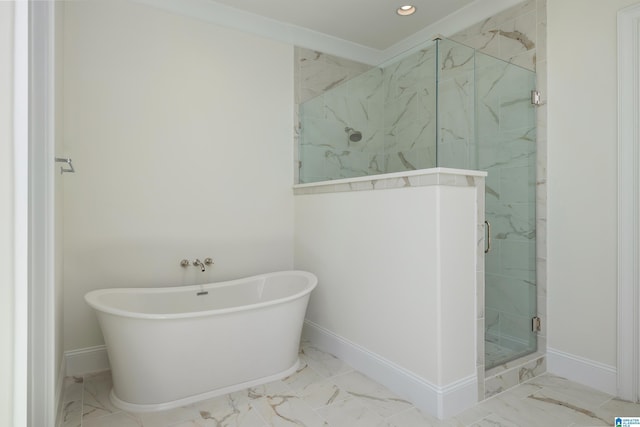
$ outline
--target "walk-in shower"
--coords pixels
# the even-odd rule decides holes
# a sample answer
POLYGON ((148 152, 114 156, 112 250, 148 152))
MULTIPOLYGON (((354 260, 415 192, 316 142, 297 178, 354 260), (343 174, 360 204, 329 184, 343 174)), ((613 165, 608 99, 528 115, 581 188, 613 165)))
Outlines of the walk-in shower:
POLYGON ((530 93, 535 89, 535 73, 476 51, 469 47, 444 39, 378 67, 373 68, 299 105, 299 182, 304 183, 437 167, 483 170, 488 172, 486 183, 485 217, 491 225, 491 249, 485 256, 485 367, 489 368, 536 351, 536 335, 531 326, 536 313, 536 243, 535 214, 536 116, 530 93))

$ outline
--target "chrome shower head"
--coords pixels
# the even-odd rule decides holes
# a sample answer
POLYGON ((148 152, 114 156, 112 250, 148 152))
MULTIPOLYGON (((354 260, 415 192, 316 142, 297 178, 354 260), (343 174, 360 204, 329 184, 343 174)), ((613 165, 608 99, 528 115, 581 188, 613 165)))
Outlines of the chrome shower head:
POLYGON ((348 135, 348 137, 350 142, 357 142, 361 140, 362 138, 362 133, 350 127, 345 127, 345 131, 348 135))

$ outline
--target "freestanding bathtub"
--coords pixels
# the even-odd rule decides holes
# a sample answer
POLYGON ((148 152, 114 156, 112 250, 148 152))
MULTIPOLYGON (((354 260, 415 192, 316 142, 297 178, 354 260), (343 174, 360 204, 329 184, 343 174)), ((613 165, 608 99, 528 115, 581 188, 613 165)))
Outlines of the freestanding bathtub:
POLYGON ((212 397, 286 377, 297 370, 300 335, 310 293, 317 284, 317 276, 303 271, 283 271, 218 283, 179 287, 143 289, 132 288, 95 290, 84 295, 86 302, 95 309, 103 333, 112 370, 113 386, 110 396, 114 405, 126 411, 140 412, 170 409, 212 397))

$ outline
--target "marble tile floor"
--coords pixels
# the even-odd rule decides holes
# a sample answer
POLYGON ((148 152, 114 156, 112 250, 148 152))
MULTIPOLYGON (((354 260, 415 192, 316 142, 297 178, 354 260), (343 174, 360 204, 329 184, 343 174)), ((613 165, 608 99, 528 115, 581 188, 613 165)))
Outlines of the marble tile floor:
POLYGON ((409 403, 350 367, 338 359, 306 343, 301 347, 301 368, 290 377, 261 386, 203 401, 172 410, 154 413, 127 413, 114 408, 107 397, 111 387, 111 376, 108 371, 79 377, 66 378, 63 414, 60 427, 200 427, 211 426, 224 427, 313 426, 342 427, 447 427, 462 426, 485 427, 539 427, 560 426, 573 427, 612 426, 615 416, 640 416, 640 405, 620 401, 606 394, 553 375, 545 374, 491 398, 449 420, 442 421, 422 413, 409 403))

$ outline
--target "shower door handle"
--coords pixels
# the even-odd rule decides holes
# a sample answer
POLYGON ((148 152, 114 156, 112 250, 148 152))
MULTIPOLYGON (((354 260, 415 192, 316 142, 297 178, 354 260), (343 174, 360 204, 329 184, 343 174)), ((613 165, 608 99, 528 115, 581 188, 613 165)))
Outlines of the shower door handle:
POLYGON ((491 250, 491 225, 488 220, 483 221, 485 222, 486 228, 487 244, 484 252, 487 253, 491 250))

